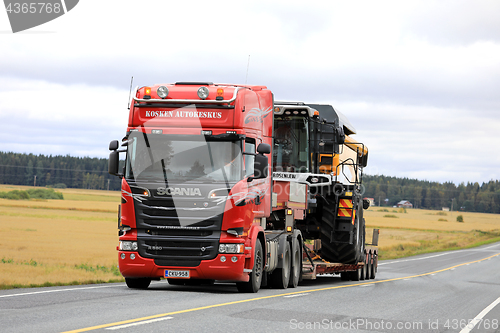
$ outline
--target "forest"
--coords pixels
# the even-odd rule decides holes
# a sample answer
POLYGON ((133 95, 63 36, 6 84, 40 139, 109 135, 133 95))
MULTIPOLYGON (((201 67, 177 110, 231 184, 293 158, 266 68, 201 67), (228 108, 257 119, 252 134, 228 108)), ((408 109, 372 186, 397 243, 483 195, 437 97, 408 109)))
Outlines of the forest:
POLYGON ((67 188, 65 187, 105 190, 120 190, 120 178, 108 174, 108 159, 100 158, 61 156, 52 156, 14 153, 10 152, 0 152, 0 184, 24 185, 39 186, 43 187, 48 186, 58 188, 67 188))
POLYGON ((392 177, 379 175, 363 175, 363 197, 374 198, 375 205, 388 206, 392 207, 402 200, 407 200, 411 202, 414 208, 433 209, 437 209, 441 210, 444 206, 455 211, 459 211, 494 213, 500 213, 500 182, 497 180, 491 180, 487 183, 469 182, 456 185, 452 182, 445 182, 443 183, 412 179, 392 177))
MULTIPOLYGON (((500 213, 500 181, 492 180, 486 183, 470 182, 457 185, 451 182, 441 183, 421 180, 378 175, 365 175, 363 176, 362 197, 374 198, 376 205, 392 207, 402 200, 407 200, 411 202, 414 208, 435 209, 441 209, 446 206, 454 211, 484 212, 489 213, 500 213)), ((0 152, 0 184, 25 185, 48 187, 64 187, 106 190, 120 190, 120 178, 108 174, 108 160, 104 158, 41 155, 0 152)))

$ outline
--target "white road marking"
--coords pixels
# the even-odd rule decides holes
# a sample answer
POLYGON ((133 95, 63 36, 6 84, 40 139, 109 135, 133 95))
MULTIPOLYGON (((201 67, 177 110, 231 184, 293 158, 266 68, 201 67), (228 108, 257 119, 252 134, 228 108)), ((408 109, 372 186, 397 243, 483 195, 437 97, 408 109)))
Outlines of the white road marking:
POLYGON ((310 293, 303 293, 301 294, 297 294, 284 296, 282 297, 289 298, 296 297, 305 296, 309 294, 310 293))
POLYGON ((117 286, 123 287, 123 283, 119 285, 98 286, 90 287, 71 288, 63 289, 45 290, 43 291, 31 292, 15 294, 5 295, 0 295, 0 298, 12 297, 23 296, 39 294, 50 293, 57 292, 70 291, 74 291, 92 289, 108 288, 113 287, 119 287, 117 286))
POLYGON ((160 318, 142 321, 129 324, 105 328, 108 330, 114 330, 131 327, 140 325, 147 324, 160 321, 166 320, 173 319, 173 317, 162 317, 164 318, 160 318))
POLYGON ((468 333, 474 328, 476 324, 480 322, 482 318, 498 304, 500 303, 500 297, 499 297, 492 303, 477 315, 465 328, 460 331, 460 333, 468 333))

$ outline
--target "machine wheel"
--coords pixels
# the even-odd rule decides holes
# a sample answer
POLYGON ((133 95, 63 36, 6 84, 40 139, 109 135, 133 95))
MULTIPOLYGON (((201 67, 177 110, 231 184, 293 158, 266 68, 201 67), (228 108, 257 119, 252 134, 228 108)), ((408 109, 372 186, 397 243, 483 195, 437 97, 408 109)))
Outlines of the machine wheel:
POLYGON ((271 287, 278 289, 286 289, 288 286, 290 278, 290 266, 291 268, 290 261, 290 246, 288 242, 286 242, 285 247, 283 254, 283 261, 282 268, 277 268, 271 273, 270 277, 271 287))
POLYGON ((337 199, 333 196, 328 196, 322 210, 321 239, 322 248, 321 252, 323 259, 332 262, 338 262, 348 264, 353 264, 363 260, 365 223, 364 219, 359 220, 359 212, 357 209, 356 211, 354 227, 353 244, 348 244, 350 238, 348 233, 344 233, 338 240, 344 243, 330 243, 330 237, 334 227, 333 222, 336 218, 335 203, 337 199))
POLYGON ((291 258, 291 267, 290 272, 291 272, 289 280, 288 287, 293 288, 297 288, 298 284, 301 274, 302 268, 302 259, 301 246, 299 241, 297 238, 293 238, 293 242, 291 258))
POLYGON ((125 278, 126 283, 129 288, 136 289, 147 289, 149 286, 151 282, 151 279, 149 278, 125 278))
POLYGON ((376 275, 376 273, 378 265, 378 255, 374 254, 373 257, 373 264, 371 265, 370 274, 370 279, 375 279, 376 275))
POLYGON ((250 272, 250 277, 248 282, 239 282, 236 284, 239 292, 256 293, 260 289, 262 280, 264 264, 264 259, 262 247, 261 243, 258 239, 255 244, 254 255, 254 266, 251 273, 250 272))

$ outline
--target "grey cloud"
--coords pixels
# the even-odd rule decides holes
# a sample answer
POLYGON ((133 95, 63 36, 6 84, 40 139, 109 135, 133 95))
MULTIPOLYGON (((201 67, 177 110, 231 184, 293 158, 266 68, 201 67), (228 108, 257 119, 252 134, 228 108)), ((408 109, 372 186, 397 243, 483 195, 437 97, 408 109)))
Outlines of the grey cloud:
POLYGON ((458 0, 452 0, 428 1, 419 1, 419 6, 414 6, 403 24, 403 28, 418 37, 423 38, 433 43, 448 45, 465 45, 480 41, 489 41, 500 42, 500 22, 498 14, 500 13, 500 2, 493 0, 478 0, 474 1, 458 0))

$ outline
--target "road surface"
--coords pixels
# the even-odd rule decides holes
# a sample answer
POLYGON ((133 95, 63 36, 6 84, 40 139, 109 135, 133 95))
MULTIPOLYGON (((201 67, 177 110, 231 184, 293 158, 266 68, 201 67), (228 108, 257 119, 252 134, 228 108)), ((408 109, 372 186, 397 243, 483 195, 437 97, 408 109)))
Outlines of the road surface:
POLYGON ((172 286, 165 281, 153 282, 148 290, 134 290, 127 288, 125 283, 9 290, 0 291, 0 327, 2 332, 176 332, 413 332, 500 332, 500 242, 477 248, 430 254, 407 258, 380 262, 376 280, 342 282, 338 276, 328 276, 304 282, 295 289, 262 289, 256 294, 240 294, 232 284, 217 284, 211 286, 172 286))

